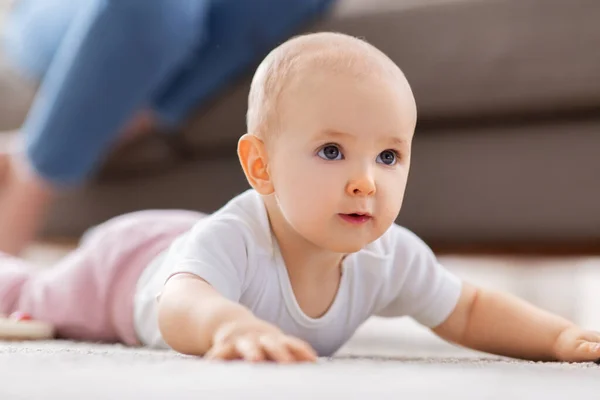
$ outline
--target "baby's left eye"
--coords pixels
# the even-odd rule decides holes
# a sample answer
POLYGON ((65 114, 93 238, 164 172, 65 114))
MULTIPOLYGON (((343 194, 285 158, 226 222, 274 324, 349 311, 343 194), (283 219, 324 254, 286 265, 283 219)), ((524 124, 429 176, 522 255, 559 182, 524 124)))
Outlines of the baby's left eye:
POLYGON ((397 160, 397 155, 395 151, 391 150, 385 150, 379 154, 377 158, 377 162, 382 163, 389 166, 396 164, 397 160))

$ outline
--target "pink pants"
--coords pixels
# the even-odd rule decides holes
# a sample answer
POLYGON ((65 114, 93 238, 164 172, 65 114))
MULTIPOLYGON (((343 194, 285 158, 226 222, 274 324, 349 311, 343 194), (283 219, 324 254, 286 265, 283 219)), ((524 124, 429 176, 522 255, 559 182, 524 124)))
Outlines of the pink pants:
POLYGON ((35 319, 53 324, 59 337, 77 340, 109 342, 120 342, 130 345, 139 345, 133 322, 133 302, 137 280, 144 269, 155 256, 169 246, 173 239, 193 226, 204 214, 188 211, 144 211, 122 215, 96 227, 84 237, 80 246, 51 268, 42 269, 29 265, 23 260, 0 254, 0 314, 8 315, 15 311, 28 313, 35 319))

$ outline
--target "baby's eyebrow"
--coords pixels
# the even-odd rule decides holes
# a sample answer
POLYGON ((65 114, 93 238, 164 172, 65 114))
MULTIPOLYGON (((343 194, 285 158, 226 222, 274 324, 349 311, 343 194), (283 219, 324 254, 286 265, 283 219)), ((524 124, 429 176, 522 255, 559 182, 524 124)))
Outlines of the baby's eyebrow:
POLYGON ((313 139, 317 140, 328 139, 347 139, 354 140, 356 139, 355 135, 353 135, 347 132, 332 130, 329 129, 318 132, 313 139))
POLYGON ((391 138, 389 138, 391 139, 387 142, 394 146, 403 147, 407 146, 409 142, 408 141, 407 139, 395 136, 391 138))

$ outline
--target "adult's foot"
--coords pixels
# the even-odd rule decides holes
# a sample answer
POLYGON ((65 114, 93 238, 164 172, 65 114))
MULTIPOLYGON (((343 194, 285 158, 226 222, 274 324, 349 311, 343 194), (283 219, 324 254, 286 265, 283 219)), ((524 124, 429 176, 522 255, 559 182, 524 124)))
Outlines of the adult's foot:
POLYGON ((7 131, 3 132, 0 132, 0 189, 7 177, 10 159, 10 155, 14 152, 15 148, 15 142, 18 136, 18 131, 7 131))
POLYGON ((6 158, 6 169, 4 175, 4 181, 0 190, 0 252, 15 256, 20 256, 36 237, 45 219, 46 214, 54 196, 54 189, 35 174, 18 155, 9 154, 6 158))

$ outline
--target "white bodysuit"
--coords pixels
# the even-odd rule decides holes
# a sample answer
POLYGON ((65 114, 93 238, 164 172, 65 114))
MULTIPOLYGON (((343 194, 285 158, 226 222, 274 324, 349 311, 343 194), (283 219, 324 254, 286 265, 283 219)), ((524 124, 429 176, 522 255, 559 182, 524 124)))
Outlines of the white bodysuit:
POLYGON ((249 190, 236 197, 215 213, 201 220, 188 232, 176 239, 168 250, 154 259, 139 279, 135 296, 134 315, 136 331, 142 343, 150 347, 167 348, 158 328, 157 299, 166 281, 175 274, 184 272, 197 275, 209 283, 226 298, 245 305, 258 317, 274 324, 286 333, 308 341, 321 356, 331 356, 350 338, 358 327, 372 315, 391 317, 409 316, 427 327, 437 326, 445 320, 456 306, 462 285, 460 280, 441 266, 428 246, 413 233, 395 224, 380 238, 359 251, 349 255, 343 261, 341 282, 335 299, 326 314, 316 320, 303 313, 294 296, 288 274, 269 224, 265 206, 259 194, 253 190, 249 190))

